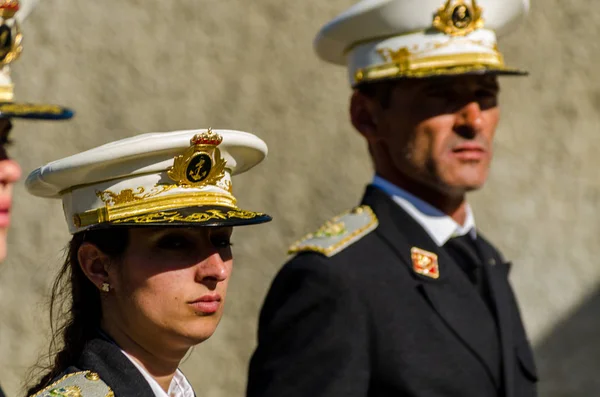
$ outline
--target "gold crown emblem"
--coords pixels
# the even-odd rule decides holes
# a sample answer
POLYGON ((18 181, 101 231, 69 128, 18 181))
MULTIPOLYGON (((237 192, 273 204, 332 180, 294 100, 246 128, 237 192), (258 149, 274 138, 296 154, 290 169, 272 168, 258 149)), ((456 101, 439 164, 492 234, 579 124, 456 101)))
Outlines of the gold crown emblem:
POLYGON ((440 7, 434 17, 433 22, 433 27, 446 34, 453 36, 463 36, 483 27, 484 21, 481 16, 482 12, 482 8, 478 6, 476 0, 447 0, 444 6, 440 7))
POLYGON ((0 17, 1 17, 5 19, 12 18, 19 9, 20 7, 19 0, 4 0, 2 1, 0 0, 0 17))
POLYGON ((207 131, 200 134, 196 134, 190 141, 190 145, 207 145, 218 146, 222 142, 223 138, 218 134, 214 132, 210 127, 207 131))
MULTIPOLYGON (((18 23, 16 19, 12 19, 19 9, 20 5, 18 0, 0 0, 0 17, 1 21, 0 28, 0 68, 10 64, 19 58, 23 49, 22 44, 22 34, 18 23)), ((12 86, 0 87, 0 101, 4 102, 8 102, 12 101, 13 93, 12 86)))

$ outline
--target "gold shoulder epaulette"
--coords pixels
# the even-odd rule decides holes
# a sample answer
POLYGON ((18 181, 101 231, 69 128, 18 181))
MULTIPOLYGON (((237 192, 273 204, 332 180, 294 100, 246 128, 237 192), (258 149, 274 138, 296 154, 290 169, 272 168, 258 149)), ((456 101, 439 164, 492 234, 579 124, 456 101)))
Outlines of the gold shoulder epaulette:
POLYGON ((365 205, 353 209, 331 219, 322 226, 315 232, 307 235, 289 248, 288 253, 291 254, 307 251, 312 251, 320 253, 328 257, 333 256, 360 239, 378 226, 378 221, 376 216, 370 207, 365 205))
POLYGON ((102 381, 97 373, 89 371, 83 371, 81 372, 71 373, 66 375, 57 381, 30 397, 114 397, 113 391, 102 381))

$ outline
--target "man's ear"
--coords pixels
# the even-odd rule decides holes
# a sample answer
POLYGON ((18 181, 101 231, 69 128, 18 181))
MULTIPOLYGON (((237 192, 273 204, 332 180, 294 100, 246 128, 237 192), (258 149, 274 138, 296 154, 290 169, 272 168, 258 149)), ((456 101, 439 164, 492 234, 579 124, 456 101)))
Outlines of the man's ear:
POLYGON ((351 97, 349 113, 351 121, 356 130, 360 132, 365 137, 369 143, 374 143, 378 137, 378 110, 377 105, 374 100, 357 90, 356 89, 351 97))
POLYGON ((89 280, 101 290, 105 283, 110 285, 108 270, 110 263, 110 258, 94 244, 85 241, 80 247, 77 254, 80 267, 89 280))

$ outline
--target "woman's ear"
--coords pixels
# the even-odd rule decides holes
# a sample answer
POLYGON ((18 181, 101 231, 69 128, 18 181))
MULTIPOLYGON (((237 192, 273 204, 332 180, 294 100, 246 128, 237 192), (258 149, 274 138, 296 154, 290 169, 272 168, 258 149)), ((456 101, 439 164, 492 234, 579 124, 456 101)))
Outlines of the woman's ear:
POLYGON ((376 104, 374 100, 357 90, 355 90, 351 98, 350 105, 350 118, 352 123, 356 130, 360 132, 365 137, 369 143, 373 143, 377 140, 378 120, 376 104))
POLYGON ((101 290, 105 291, 110 288, 110 284, 108 270, 110 263, 110 258, 94 244, 85 241, 80 247, 77 254, 80 266, 83 272, 89 280, 101 290))

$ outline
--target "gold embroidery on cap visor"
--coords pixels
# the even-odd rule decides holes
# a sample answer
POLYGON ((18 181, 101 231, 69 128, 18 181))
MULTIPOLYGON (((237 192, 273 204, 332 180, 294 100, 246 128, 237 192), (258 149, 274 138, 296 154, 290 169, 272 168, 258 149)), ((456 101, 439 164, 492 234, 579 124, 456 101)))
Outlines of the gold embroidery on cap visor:
POLYGON ((158 195, 178 187, 177 185, 173 184, 169 185, 158 185, 147 191, 146 191, 144 187, 139 187, 136 189, 125 189, 117 193, 115 193, 109 190, 98 192, 96 192, 96 196, 102 200, 107 206, 123 205, 128 203, 147 199, 158 195))
POLYGON ((107 222, 113 222, 128 218, 169 210, 200 206, 221 206, 237 210, 235 198, 231 195, 223 193, 209 192, 188 192, 190 193, 173 194, 166 196, 134 201, 116 205, 102 207, 75 215, 73 221, 76 227, 84 227, 107 222))
POLYGON ((397 56, 390 62, 380 65, 359 69, 354 76, 355 84, 363 83, 382 79, 403 77, 410 78, 421 78, 450 75, 458 75, 472 73, 483 73, 488 72, 502 74, 526 74, 525 72, 515 69, 505 67, 503 57, 499 52, 489 53, 469 53, 417 58, 406 49, 401 49, 396 52, 397 56))
POLYGON ((212 192, 191 192, 180 194, 173 194, 168 196, 134 201, 117 205, 104 207, 74 215, 73 220, 74 225, 79 228, 103 224, 123 224, 141 225, 145 224, 202 223, 221 223, 230 225, 267 222, 272 218, 263 213, 244 210, 238 208, 234 197, 228 194, 212 192))
POLYGON ((116 220, 112 223, 117 224, 126 223, 135 224, 170 223, 174 222, 191 223, 205 223, 211 221, 229 221, 238 219, 241 220, 250 220, 258 218, 264 218, 266 214, 236 209, 232 210, 209 209, 204 212, 195 212, 190 214, 186 214, 179 211, 173 211, 161 212, 116 220))
MULTIPOLYGON (((53 105, 37 105, 33 104, 11 103, 2 103, 0 106, 0 113, 9 113, 16 116, 30 114, 43 114, 60 115, 64 113, 64 109, 59 106, 53 105)), ((6 87, 0 87, 0 93, 5 94, 2 90, 6 90, 6 87)), ((12 88, 11 90, 11 96, 12 94, 12 88)), ((0 97, 0 100, 4 98, 0 97)))

